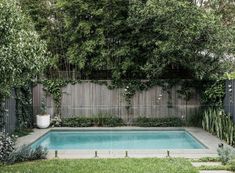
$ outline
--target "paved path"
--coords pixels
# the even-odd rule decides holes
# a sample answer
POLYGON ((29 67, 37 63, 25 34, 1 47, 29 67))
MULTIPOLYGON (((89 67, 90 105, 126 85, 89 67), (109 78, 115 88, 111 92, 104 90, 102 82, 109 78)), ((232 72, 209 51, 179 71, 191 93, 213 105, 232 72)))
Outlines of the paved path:
POLYGON ((206 171, 200 171, 200 173, 231 173, 233 172, 227 171, 217 170, 213 171, 210 170, 206 171))
POLYGON ((219 166, 222 164, 219 162, 192 162, 192 164, 194 167, 207 166, 219 166))
MULTIPOLYGON (((222 164, 219 162, 192 162, 192 164, 194 167, 207 166, 219 166, 222 164)), ((233 172, 222 170, 205 170, 201 171, 198 172, 202 173, 231 173, 233 172)))

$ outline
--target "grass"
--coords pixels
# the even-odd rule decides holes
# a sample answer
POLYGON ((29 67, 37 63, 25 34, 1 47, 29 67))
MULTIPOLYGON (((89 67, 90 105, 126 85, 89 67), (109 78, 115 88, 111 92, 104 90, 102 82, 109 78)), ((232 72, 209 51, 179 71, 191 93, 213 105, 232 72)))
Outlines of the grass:
POLYGON ((64 172, 65 173, 78 173, 76 172, 83 173, 180 173, 198 173, 197 169, 193 167, 189 161, 185 159, 171 159, 163 158, 165 159, 153 158, 138 159, 128 158, 123 159, 90 159, 68 160, 64 160, 58 159, 38 161, 32 162, 28 162, 0 167, 0 172, 3 173, 60 173, 64 172))

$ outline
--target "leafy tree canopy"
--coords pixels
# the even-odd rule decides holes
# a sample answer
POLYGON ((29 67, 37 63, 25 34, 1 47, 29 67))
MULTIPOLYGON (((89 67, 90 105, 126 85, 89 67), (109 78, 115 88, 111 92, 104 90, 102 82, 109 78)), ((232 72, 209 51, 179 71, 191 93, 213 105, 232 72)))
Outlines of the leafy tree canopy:
POLYGON ((188 0, 194 2, 196 4, 201 7, 209 10, 213 10, 215 14, 216 15, 220 17, 224 25, 230 26, 235 24, 235 5, 234 0, 188 0))
POLYGON ((226 10, 221 10, 216 3, 222 6, 219 0, 215 0, 211 1, 202 7, 197 5, 190 0, 134 0, 130 1, 122 0, 59 0, 55 1, 49 0, 38 1, 34 0, 22 0, 22 5, 25 10, 29 12, 36 24, 37 28, 41 35, 47 39, 48 45, 48 49, 55 57, 59 57, 59 61, 56 62, 59 69, 63 69, 63 65, 69 64, 69 67, 64 70, 76 68, 88 79, 91 73, 103 70, 109 71, 113 79, 141 79, 174 78, 209 79, 217 79, 230 69, 232 61, 230 55, 234 54, 234 32, 230 24, 234 20, 226 13, 225 15, 226 10))
POLYGON ((38 34, 34 30, 34 26, 29 18, 25 15, 22 12, 18 2, 14 0, 1 0, 0 3, 0 38, 1 36, 0 45, 0 99, 2 99, 8 95, 13 86, 21 85, 28 81, 32 79, 42 70, 45 65, 47 61, 45 48, 45 44, 39 38, 38 34))

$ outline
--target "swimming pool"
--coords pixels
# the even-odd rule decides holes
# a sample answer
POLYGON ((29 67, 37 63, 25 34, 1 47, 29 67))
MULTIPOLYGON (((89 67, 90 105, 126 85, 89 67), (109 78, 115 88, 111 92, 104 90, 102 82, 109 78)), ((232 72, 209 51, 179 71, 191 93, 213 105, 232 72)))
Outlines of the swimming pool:
POLYGON ((34 148, 40 145, 46 147, 50 150, 72 150, 76 149, 83 150, 96 149, 102 150, 113 149, 111 150, 120 149, 139 149, 143 150, 154 149, 205 149, 205 146, 201 143, 189 133, 185 130, 164 131, 154 130, 111 130, 98 130, 94 131, 90 130, 78 130, 76 131, 72 130, 68 130, 62 131, 52 130, 34 142, 34 143, 30 145, 34 148))

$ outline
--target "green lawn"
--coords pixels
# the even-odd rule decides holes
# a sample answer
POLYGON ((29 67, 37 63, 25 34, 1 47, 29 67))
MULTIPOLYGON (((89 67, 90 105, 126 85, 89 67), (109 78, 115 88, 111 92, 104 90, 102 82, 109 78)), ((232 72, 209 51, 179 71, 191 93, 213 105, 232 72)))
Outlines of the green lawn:
POLYGON ((59 159, 39 161, 23 163, 7 166, 0 166, 0 172, 5 173, 198 173, 197 169, 193 168, 190 163, 190 162, 184 159, 159 159, 155 158, 137 159, 128 158, 126 159, 100 159, 66 160, 61 160, 59 159))

